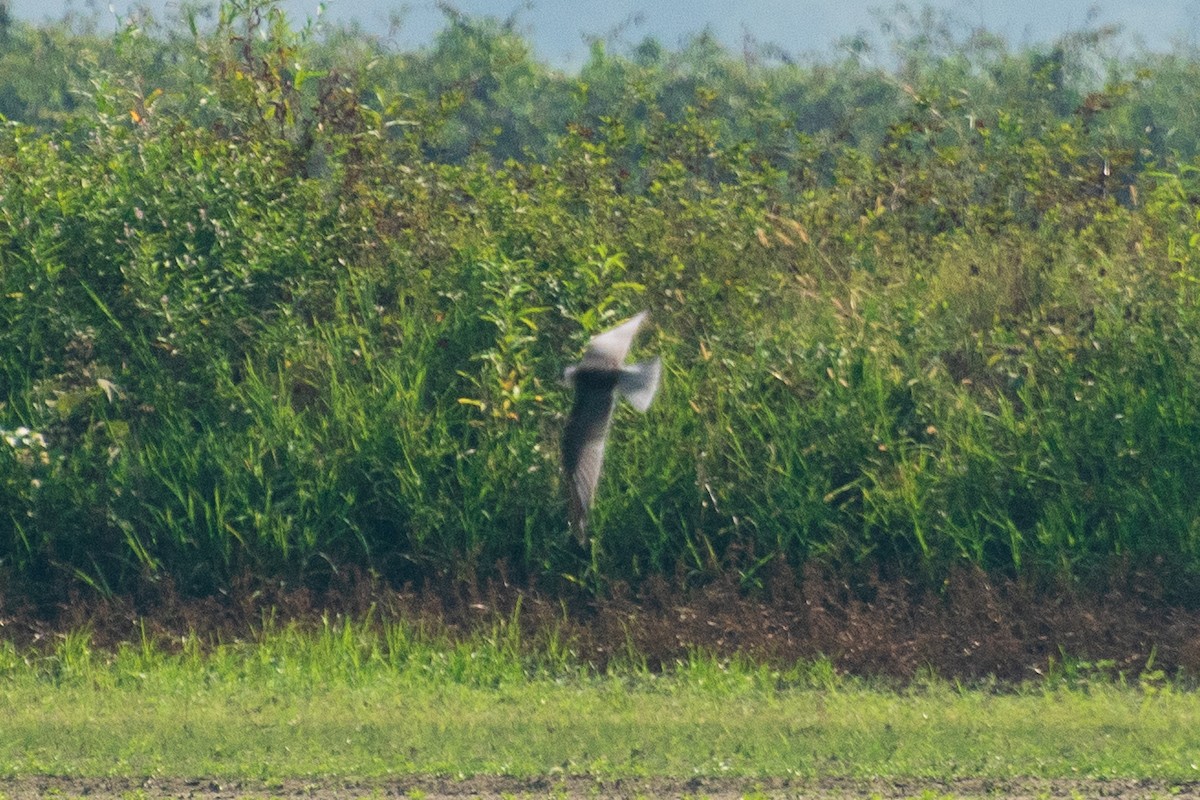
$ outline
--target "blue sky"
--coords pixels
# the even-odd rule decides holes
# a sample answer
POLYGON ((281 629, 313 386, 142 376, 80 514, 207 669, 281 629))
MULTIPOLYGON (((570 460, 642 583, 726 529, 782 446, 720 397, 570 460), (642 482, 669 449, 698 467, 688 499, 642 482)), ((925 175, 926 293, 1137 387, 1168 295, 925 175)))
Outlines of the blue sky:
MULTIPOLYGON (((636 42, 651 34, 670 46, 707 27, 730 47, 739 47, 747 34, 797 55, 826 53, 834 43, 861 31, 877 31, 879 18, 895 5, 891 0, 691 0, 687 3, 657 0, 451 0, 462 12, 506 18, 515 13, 519 29, 532 41, 540 58, 557 66, 575 66, 587 56, 586 36, 603 36, 621 28, 624 41, 636 42)), ((1089 22, 1121 25, 1128 48, 1167 49, 1173 41, 1200 43, 1200 0, 932 0, 926 4, 916 0, 909 7, 931 6, 948 11, 966 27, 980 26, 1004 36, 1011 45, 1045 42, 1066 31, 1078 29, 1089 22)), ((403 21, 394 37, 399 46, 410 47, 426 44, 444 20, 435 3, 422 0, 327 0, 325 13, 334 20, 358 19, 369 32, 385 33, 393 16, 403 21)), ((7 0, 16 17, 33 20, 60 17, 68 7, 80 11, 99 9, 102 16, 110 18, 107 0, 7 0)), ((295 19, 315 14, 319 0, 284 0, 283 5, 295 19)), ((172 7, 172 0, 140 0, 157 13, 172 7)), ((122 13, 134 4, 127 0, 113 0, 113 6, 122 13)))

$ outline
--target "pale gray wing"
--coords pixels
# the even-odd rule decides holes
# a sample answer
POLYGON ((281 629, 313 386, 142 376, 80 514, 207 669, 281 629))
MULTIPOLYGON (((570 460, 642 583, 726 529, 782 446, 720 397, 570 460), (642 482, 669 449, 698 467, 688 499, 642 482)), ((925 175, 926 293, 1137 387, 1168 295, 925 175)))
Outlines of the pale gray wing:
POLYGON ((562 438, 562 457, 567 480, 571 524, 581 542, 585 541, 588 512, 592 504, 602 469, 608 432, 611 421, 613 402, 611 391, 587 393, 579 397, 567 421, 562 438))
POLYGON ((623 363, 639 328, 647 316, 647 312, 643 311, 630 319, 603 333, 597 335, 591 339, 583 357, 584 363, 595 363, 613 367, 617 367, 623 363))
POLYGON ((659 387, 661 374, 661 359, 657 357, 650 360, 622 367, 618 378, 617 389, 638 412, 646 412, 657 393, 659 387))
POLYGON ((569 477, 571 524, 581 543, 585 542, 589 515, 602 469, 606 445, 607 430, 604 435, 582 444, 575 470, 569 477))

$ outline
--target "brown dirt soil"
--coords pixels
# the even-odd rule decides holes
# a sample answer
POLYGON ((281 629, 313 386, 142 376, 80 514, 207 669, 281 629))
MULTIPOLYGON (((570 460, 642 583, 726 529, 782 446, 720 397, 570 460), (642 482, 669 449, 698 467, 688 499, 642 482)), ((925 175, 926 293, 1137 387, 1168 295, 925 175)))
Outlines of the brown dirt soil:
POLYGON ((843 673, 906 680, 928 669, 950 679, 1016 681, 1037 678, 1066 656, 1100 665, 1100 670, 1136 678, 1150 664, 1170 675, 1200 676, 1200 604, 1165 599, 1152 574, 1131 571, 1112 575, 1100 586, 1035 586, 963 569, 937 591, 870 575, 853 586, 815 567, 799 575, 777 566, 758 592, 745 593, 732 578, 691 586, 684 580, 651 579, 636 591, 618 585, 600 599, 567 586, 514 586, 503 580, 484 585, 469 583, 417 590, 393 588, 348 572, 322 592, 246 580, 230 592, 204 598, 183 598, 164 582, 149 584, 139 595, 102 601, 82 594, 36 609, 0 595, 0 637, 23 647, 54 643, 63 632, 89 628, 96 648, 150 636, 169 649, 189 631, 210 642, 252 639, 268 620, 313 625, 341 615, 383 623, 401 619, 451 638, 494 629, 518 615, 523 643, 534 652, 551 638, 569 645, 580 658, 602 668, 610 659, 637 651, 652 669, 671 664, 697 650, 784 665, 824 655, 843 673))
POLYGON ((598 779, 583 777, 521 779, 505 777, 483 777, 455 780, 432 777, 417 777, 380 781, 332 780, 293 780, 269 783, 227 782, 212 780, 37 777, 21 779, 0 779, 0 796, 13 800, 86 797, 90 800, 193 798, 200 800, 237 800, 241 798, 310 798, 316 800, 351 798, 422 798, 426 800, 461 800, 465 798, 548 798, 602 800, 633 798, 707 798, 722 800, 752 796, 838 800, 853 798, 914 798, 924 796, 964 798, 1007 798, 1013 800, 1041 800, 1045 798, 1109 798, 1127 800, 1170 797, 1180 800, 1200 800, 1200 783, 1174 784, 1142 780, 1079 780, 1073 781, 1026 779, 998 781, 967 779, 949 782, 883 779, 866 780, 826 779, 813 781, 700 778, 688 780, 666 779, 598 779))

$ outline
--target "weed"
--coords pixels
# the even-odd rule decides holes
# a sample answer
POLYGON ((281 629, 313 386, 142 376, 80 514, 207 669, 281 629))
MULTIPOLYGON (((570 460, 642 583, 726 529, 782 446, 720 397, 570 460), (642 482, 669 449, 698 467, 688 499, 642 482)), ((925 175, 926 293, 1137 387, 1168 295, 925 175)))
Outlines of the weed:
MULTIPOLYGON (((853 594, 870 595, 875 575, 945 592, 964 570, 1041 585, 1131 575, 1167 601, 1192 598, 1200 576, 1197 286, 1195 64, 1191 54, 1152 63, 1112 61, 1107 84, 1087 66, 1104 60, 1105 34, 1068 38, 1050 55, 921 35, 893 40, 904 75, 887 75, 854 59, 810 69, 735 57, 703 39, 667 59, 656 45, 621 55, 599 46, 577 77, 544 68, 510 28, 452 13, 429 52, 401 53, 340 33, 293 27, 275 2, 224 2, 209 29, 187 15, 178 29, 127 19, 112 39, 14 27, 0 75, 21 74, 0 105, 29 122, 0 128, 0 569, 6 590, 48 609, 71 589, 107 599, 169 585, 189 596, 218 596, 246 578, 322 592, 356 569, 397 586, 543 582, 600 596, 675 575, 695 584, 735 574, 742 590, 764 592, 773 565, 835 569, 853 594), (558 376, 590 334, 638 308, 650 307, 665 371, 663 397, 644 426, 614 426, 615 452, 594 510, 595 537, 589 553, 570 545, 555 447, 568 399, 558 376), (75 94, 45 84, 48 73, 73 75, 75 94), (23 50, 52 56, 62 69, 29 66, 23 50)), ((1090 670, 1060 663, 1067 683, 1090 670)))

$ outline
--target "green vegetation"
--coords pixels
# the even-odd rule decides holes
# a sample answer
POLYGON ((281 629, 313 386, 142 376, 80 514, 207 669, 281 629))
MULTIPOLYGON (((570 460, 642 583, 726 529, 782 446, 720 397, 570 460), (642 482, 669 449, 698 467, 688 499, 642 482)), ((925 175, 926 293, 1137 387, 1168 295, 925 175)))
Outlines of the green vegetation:
POLYGON ((81 584, 108 596, 164 584, 196 596, 223 590, 246 575, 320 590, 337 570, 361 569, 393 583, 499 578, 601 587, 667 574, 697 579, 732 573, 754 590, 769 562, 824 563, 850 580, 875 572, 936 588, 957 565, 1038 581, 1078 580, 1149 567, 1166 599, 1187 599, 1200 583, 1200 308, 1198 55, 1112 57, 1105 31, 1081 31, 1048 48, 1011 52, 1002 42, 910 21, 892 41, 893 71, 871 67, 860 46, 831 63, 798 64, 766 54, 737 59, 703 36, 678 53, 647 41, 625 53, 598 44, 578 77, 547 70, 504 25, 452 15, 432 48, 403 54, 345 32, 296 31, 272 4, 226 2, 214 22, 189 18, 166 28, 132 20, 110 39, 82 30, 4 25, 0 54, 0 284, 0 591, 37 606, 81 584), (643 425, 617 425, 595 512, 596 546, 584 557, 569 546, 555 451, 566 396, 558 375, 592 333, 643 307, 653 312, 652 348, 665 358, 665 392, 643 425))
POLYGON ((920 681, 903 693, 837 675, 824 663, 782 670, 696 655, 661 674, 649 673, 631 660, 600 675, 574 665, 568 650, 540 646, 533 657, 514 621, 484 635, 455 642, 406 627, 329 622, 316 631, 269 627, 254 641, 207 648, 188 637, 173 655, 144 641, 108 654, 91 649, 87 634, 67 635, 55 647, 34 651, 0 648, 0 776, 204 776, 269 780, 323 776, 370 778, 418 774, 630 777, 647 776, 902 777, 939 781, 959 777, 1152 778, 1169 781, 1194 780, 1200 755, 1194 734, 1200 715, 1200 694, 1182 692, 1153 674, 1133 688, 1066 675, 1007 694, 920 681))

